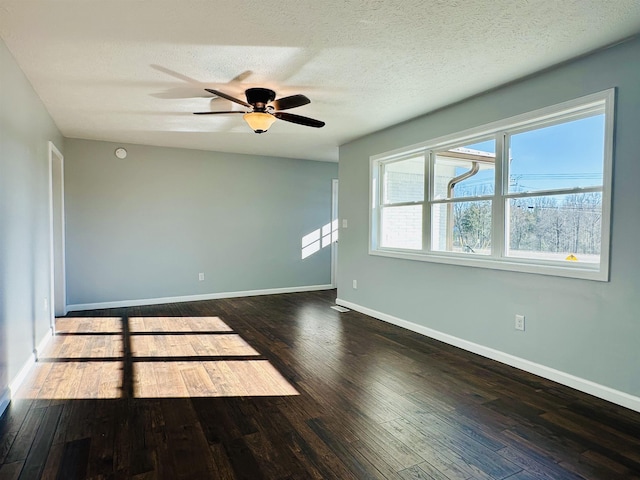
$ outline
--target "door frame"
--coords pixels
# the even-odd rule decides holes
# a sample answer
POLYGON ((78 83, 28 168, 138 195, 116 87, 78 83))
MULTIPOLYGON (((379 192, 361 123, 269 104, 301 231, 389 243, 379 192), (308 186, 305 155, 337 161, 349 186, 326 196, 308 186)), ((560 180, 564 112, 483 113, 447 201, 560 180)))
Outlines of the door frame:
POLYGON ((338 217, 339 181, 338 179, 332 179, 331 204, 331 233, 332 237, 331 242, 331 285, 333 288, 337 288, 337 278, 338 256, 338 239, 339 221, 338 217))
POLYGON ((49 221, 50 253, 50 298, 49 307, 51 332, 55 334, 55 315, 66 315, 67 311, 66 295, 65 246, 65 218, 64 195, 64 157, 52 141, 48 141, 49 163, 49 221))

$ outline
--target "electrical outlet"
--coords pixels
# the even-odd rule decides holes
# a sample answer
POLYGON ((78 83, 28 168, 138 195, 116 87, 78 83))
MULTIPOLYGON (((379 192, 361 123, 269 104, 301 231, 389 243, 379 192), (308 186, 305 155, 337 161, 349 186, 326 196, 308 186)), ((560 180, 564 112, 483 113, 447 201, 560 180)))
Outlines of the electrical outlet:
POLYGON ((48 298, 45 297, 43 303, 43 305, 44 311, 48 311, 48 298))
POLYGON ((199 281, 204 281, 205 279, 205 274, 203 273, 199 273, 198 276, 199 281))
POLYGON ((357 289, 358 288, 357 285, 357 280, 353 280, 352 286, 353 284, 353 289, 357 289))
POLYGON ((517 330, 524 331, 525 329, 525 316, 523 315, 516 314, 515 317, 515 329, 517 330))
POLYGON ((348 228, 348 221, 347 219, 343 219, 342 222, 342 228, 348 228))

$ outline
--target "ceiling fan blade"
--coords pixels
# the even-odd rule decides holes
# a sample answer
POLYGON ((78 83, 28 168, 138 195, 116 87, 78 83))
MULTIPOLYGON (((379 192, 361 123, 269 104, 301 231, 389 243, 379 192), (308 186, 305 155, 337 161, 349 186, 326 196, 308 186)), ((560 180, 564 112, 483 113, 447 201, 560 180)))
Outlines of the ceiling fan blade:
POLYGON ((249 108, 252 108, 252 106, 246 102, 231 96, 219 91, 211 89, 205 88, 205 90, 215 95, 226 99, 239 104, 245 106, 249 108))
POLYGON ((276 118, 293 123, 311 127, 320 128, 324 126, 325 122, 314 119, 311 118, 284 112, 274 112, 273 114, 276 118))
POLYGON ((271 104, 275 110, 285 110, 305 105, 310 103, 310 99, 303 95, 299 94, 285 97, 276 100, 271 104))
POLYGON ((218 111, 198 112, 192 112, 196 115, 202 115, 223 114, 244 114, 248 112, 233 110, 235 111, 218 111))

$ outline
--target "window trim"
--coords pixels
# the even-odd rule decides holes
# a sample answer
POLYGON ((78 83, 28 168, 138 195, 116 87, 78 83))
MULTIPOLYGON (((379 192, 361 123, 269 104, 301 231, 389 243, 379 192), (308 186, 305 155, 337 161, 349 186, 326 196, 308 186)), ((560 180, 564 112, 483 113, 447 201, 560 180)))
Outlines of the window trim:
MULTIPOLYGON (((369 164, 369 240, 368 251, 370 255, 447 264, 601 281, 609 281, 613 159, 614 143, 615 87, 607 90, 591 94, 567 101, 412 145, 371 156, 369 164), (519 194, 508 192, 508 177, 502 173, 508 161, 508 153, 504 147, 505 135, 554 125, 590 116, 596 110, 605 114, 602 199, 601 240, 600 263, 596 265, 573 263, 561 264, 556 261, 549 261, 506 256, 505 220, 505 203, 519 194), (464 253, 431 251, 431 240, 430 210, 434 202, 430 200, 434 180, 431 174, 433 152, 459 146, 467 142, 492 136, 496 139, 496 154, 502 156, 495 161, 496 179, 502 179, 500 186, 496 180, 494 196, 468 198, 475 200, 490 199, 492 203, 492 254, 488 256, 470 256, 464 253), (423 250, 418 251, 405 249, 380 247, 380 218, 379 209, 382 192, 381 172, 383 164, 422 154, 425 158, 425 201, 409 203, 423 205, 423 250)), ((536 197, 546 192, 534 191, 536 197)), ((547 193, 558 193, 556 189, 547 193)), ((584 188, 585 193, 591 188, 584 188)))

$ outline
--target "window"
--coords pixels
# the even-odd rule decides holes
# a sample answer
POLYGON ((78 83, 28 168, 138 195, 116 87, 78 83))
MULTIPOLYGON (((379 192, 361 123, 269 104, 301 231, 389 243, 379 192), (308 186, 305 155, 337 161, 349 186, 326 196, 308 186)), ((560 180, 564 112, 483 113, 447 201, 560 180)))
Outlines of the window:
POLYGON ((392 248, 416 250, 422 250, 422 221, 425 186, 425 158, 422 154, 401 159, 385 164, 384 173, 382 181, 381 224, 381 247, 386 248, 392 248))
POLYGON ((610 90, 460 133, 371 158, 371 223, 370 254, 465 265, 600 280, 608 280, 610 195, 611 185, 614 90, 610 90))

